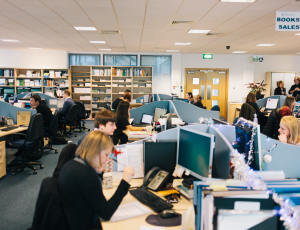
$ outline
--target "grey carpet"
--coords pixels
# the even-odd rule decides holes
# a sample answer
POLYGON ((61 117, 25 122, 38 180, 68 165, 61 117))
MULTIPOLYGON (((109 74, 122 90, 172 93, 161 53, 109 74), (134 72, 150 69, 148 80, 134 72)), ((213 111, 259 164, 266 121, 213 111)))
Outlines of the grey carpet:
MULTIPOLYGON (((37 174, 33 176, 33 170, 27 169, 23 172, 13 175, 8 171, 6 175, 0 181, 0 230, 18 230, 27 229, 31 227, 37 198, 42 180, 47 177, 51 177, 56 166, 60 152, 65 145, 54 145, 53 147, 58 150, 58 154, 55 154, 54 151, 44 150, 44 156, 39 160, 44 166, 44 170, 37 166, 37 174)), ((87 130, 80 132, 76 132, 77 136, 78 137, 70 136, 70 140, 76 144, 81 137, 87 133, 87 130)), ((86 121, 86 127, 93 129, 93 121, 86 121)))

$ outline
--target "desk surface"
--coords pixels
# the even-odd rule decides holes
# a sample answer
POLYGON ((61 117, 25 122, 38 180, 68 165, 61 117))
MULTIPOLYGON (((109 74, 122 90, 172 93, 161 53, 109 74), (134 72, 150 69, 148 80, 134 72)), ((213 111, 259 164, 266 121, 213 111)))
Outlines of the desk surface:
POLYGON ((128 130, 123 131, 128 137, 128 139, 132 141, 135 140, 139 140, 144 139, 150 136, 152 134, 145 131, 131 131, 127 129, 128 130))
POLYGON ((5 128, 6 127, 1 127, 0 130, 0 138, 1 137, 12 134, 27 130, 29 128, 27 127, 19 127, 15 129, 8 131, 1 131, 1 129, 5 128))
MULTIPOLYGON (((116 222, 109 221, 105 222, 102 221, 103 229, 108 229, 121 230, 128 229, 135 230, 139 230, 141 225, 148 226, 153 226, 148 224, 145 220, 149 214, 145 215, 144 215, 124 220, 116 222)), ((111 189, 103 189, 103 192, 106 198, 107 199, 108 199, 113 195, 117 188, 122 178, 123 173, 121 172, 113 172, 113 188, 111 189)), ((177 212, 182 214, 182 213, 191 206, 193 204, 183 197, 182 197, 176 205, 175 203, 173 209, 177 212)), ((128 191, 128 193, 124 198, 121 204, 126 204, 131 203, 137 201, 136 197, 135 199, 128 191)), ((137 186, 141 186, 142 184, 143 179, 133 179, 130 183, 132 187, 137 186)), ((176 227, 168 227, 165 229, 174 230, 172 229, 177 230, 181 229, 181 225, 176 227)), ((181 184, 182 180, 183 179, 177 179, 179 180, 174 180, 174 186, 181 184)), ((152 214, 157 214, 153 212, 152 214)))

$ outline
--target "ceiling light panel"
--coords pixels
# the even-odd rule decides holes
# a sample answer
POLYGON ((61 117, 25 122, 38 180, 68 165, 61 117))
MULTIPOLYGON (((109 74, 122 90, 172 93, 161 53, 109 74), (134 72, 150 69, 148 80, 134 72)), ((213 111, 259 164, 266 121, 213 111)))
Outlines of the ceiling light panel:
POLYGON ((1 41, 6 42, 21 42, 19 40, 9 39, 0 39, 1 41))
POLYGON ((94 27, 78 27, 74 26, 75 29, 79 31, 96 31, 98 30, 94 27))
POLYGON ((165 52, 179 52, 181 50, 168 50, 165 52))
POLYGON ((248 3, 252 3, 256 1, 257 0, 220 0, 220 2, 237 2, 248 3))
POLYGON ((259 45, 255 45, 258 46, 274 46, 276 44, 257 44, 259 45))
POLYGON ((107 43, 104 41, 90 41, 90 43, 103 44, 107 43))
POLYGON ((211 31, 212 30, 189 30, 188 34, 189 33, 204 33, 205 34, 211 31))
POLYGON ((177 42, 173 45, 190 45, 192 43, 185 43, 177 42))
POLYGON ((234 51, 231 53, 246 53, 248 51, 234 51))

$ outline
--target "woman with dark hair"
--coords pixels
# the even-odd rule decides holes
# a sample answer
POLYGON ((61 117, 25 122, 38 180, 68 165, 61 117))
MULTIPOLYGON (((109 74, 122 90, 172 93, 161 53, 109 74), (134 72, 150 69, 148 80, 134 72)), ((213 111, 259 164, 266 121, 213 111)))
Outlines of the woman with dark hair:
POLYGON ((128 142, 128 137, 123 131, 127 129, 128 129, 131 131, 140 131, 145 130, 145 127, 133 127, 129 122, 130 116, 129 109, 130 104, 128 102, 122 101, 121 101, 118 106, 116 112, 117 118, 117 122, 116 124, 117 128, 114 132, 113 137, 113 142, 115 145, 119 143, 120 144, 124 144, 128 142))

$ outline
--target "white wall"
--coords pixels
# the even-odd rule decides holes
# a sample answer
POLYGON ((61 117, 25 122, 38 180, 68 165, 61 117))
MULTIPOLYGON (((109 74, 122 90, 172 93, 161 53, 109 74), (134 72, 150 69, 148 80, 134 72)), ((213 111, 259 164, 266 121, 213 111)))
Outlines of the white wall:
POLYGON ((65 51, 54 51, 34 50, 0 50, 0 67, 21 68, 41 68, 39 69, 48 68, 60 68, 64 69, 68 68, 68 53, 65 51))

